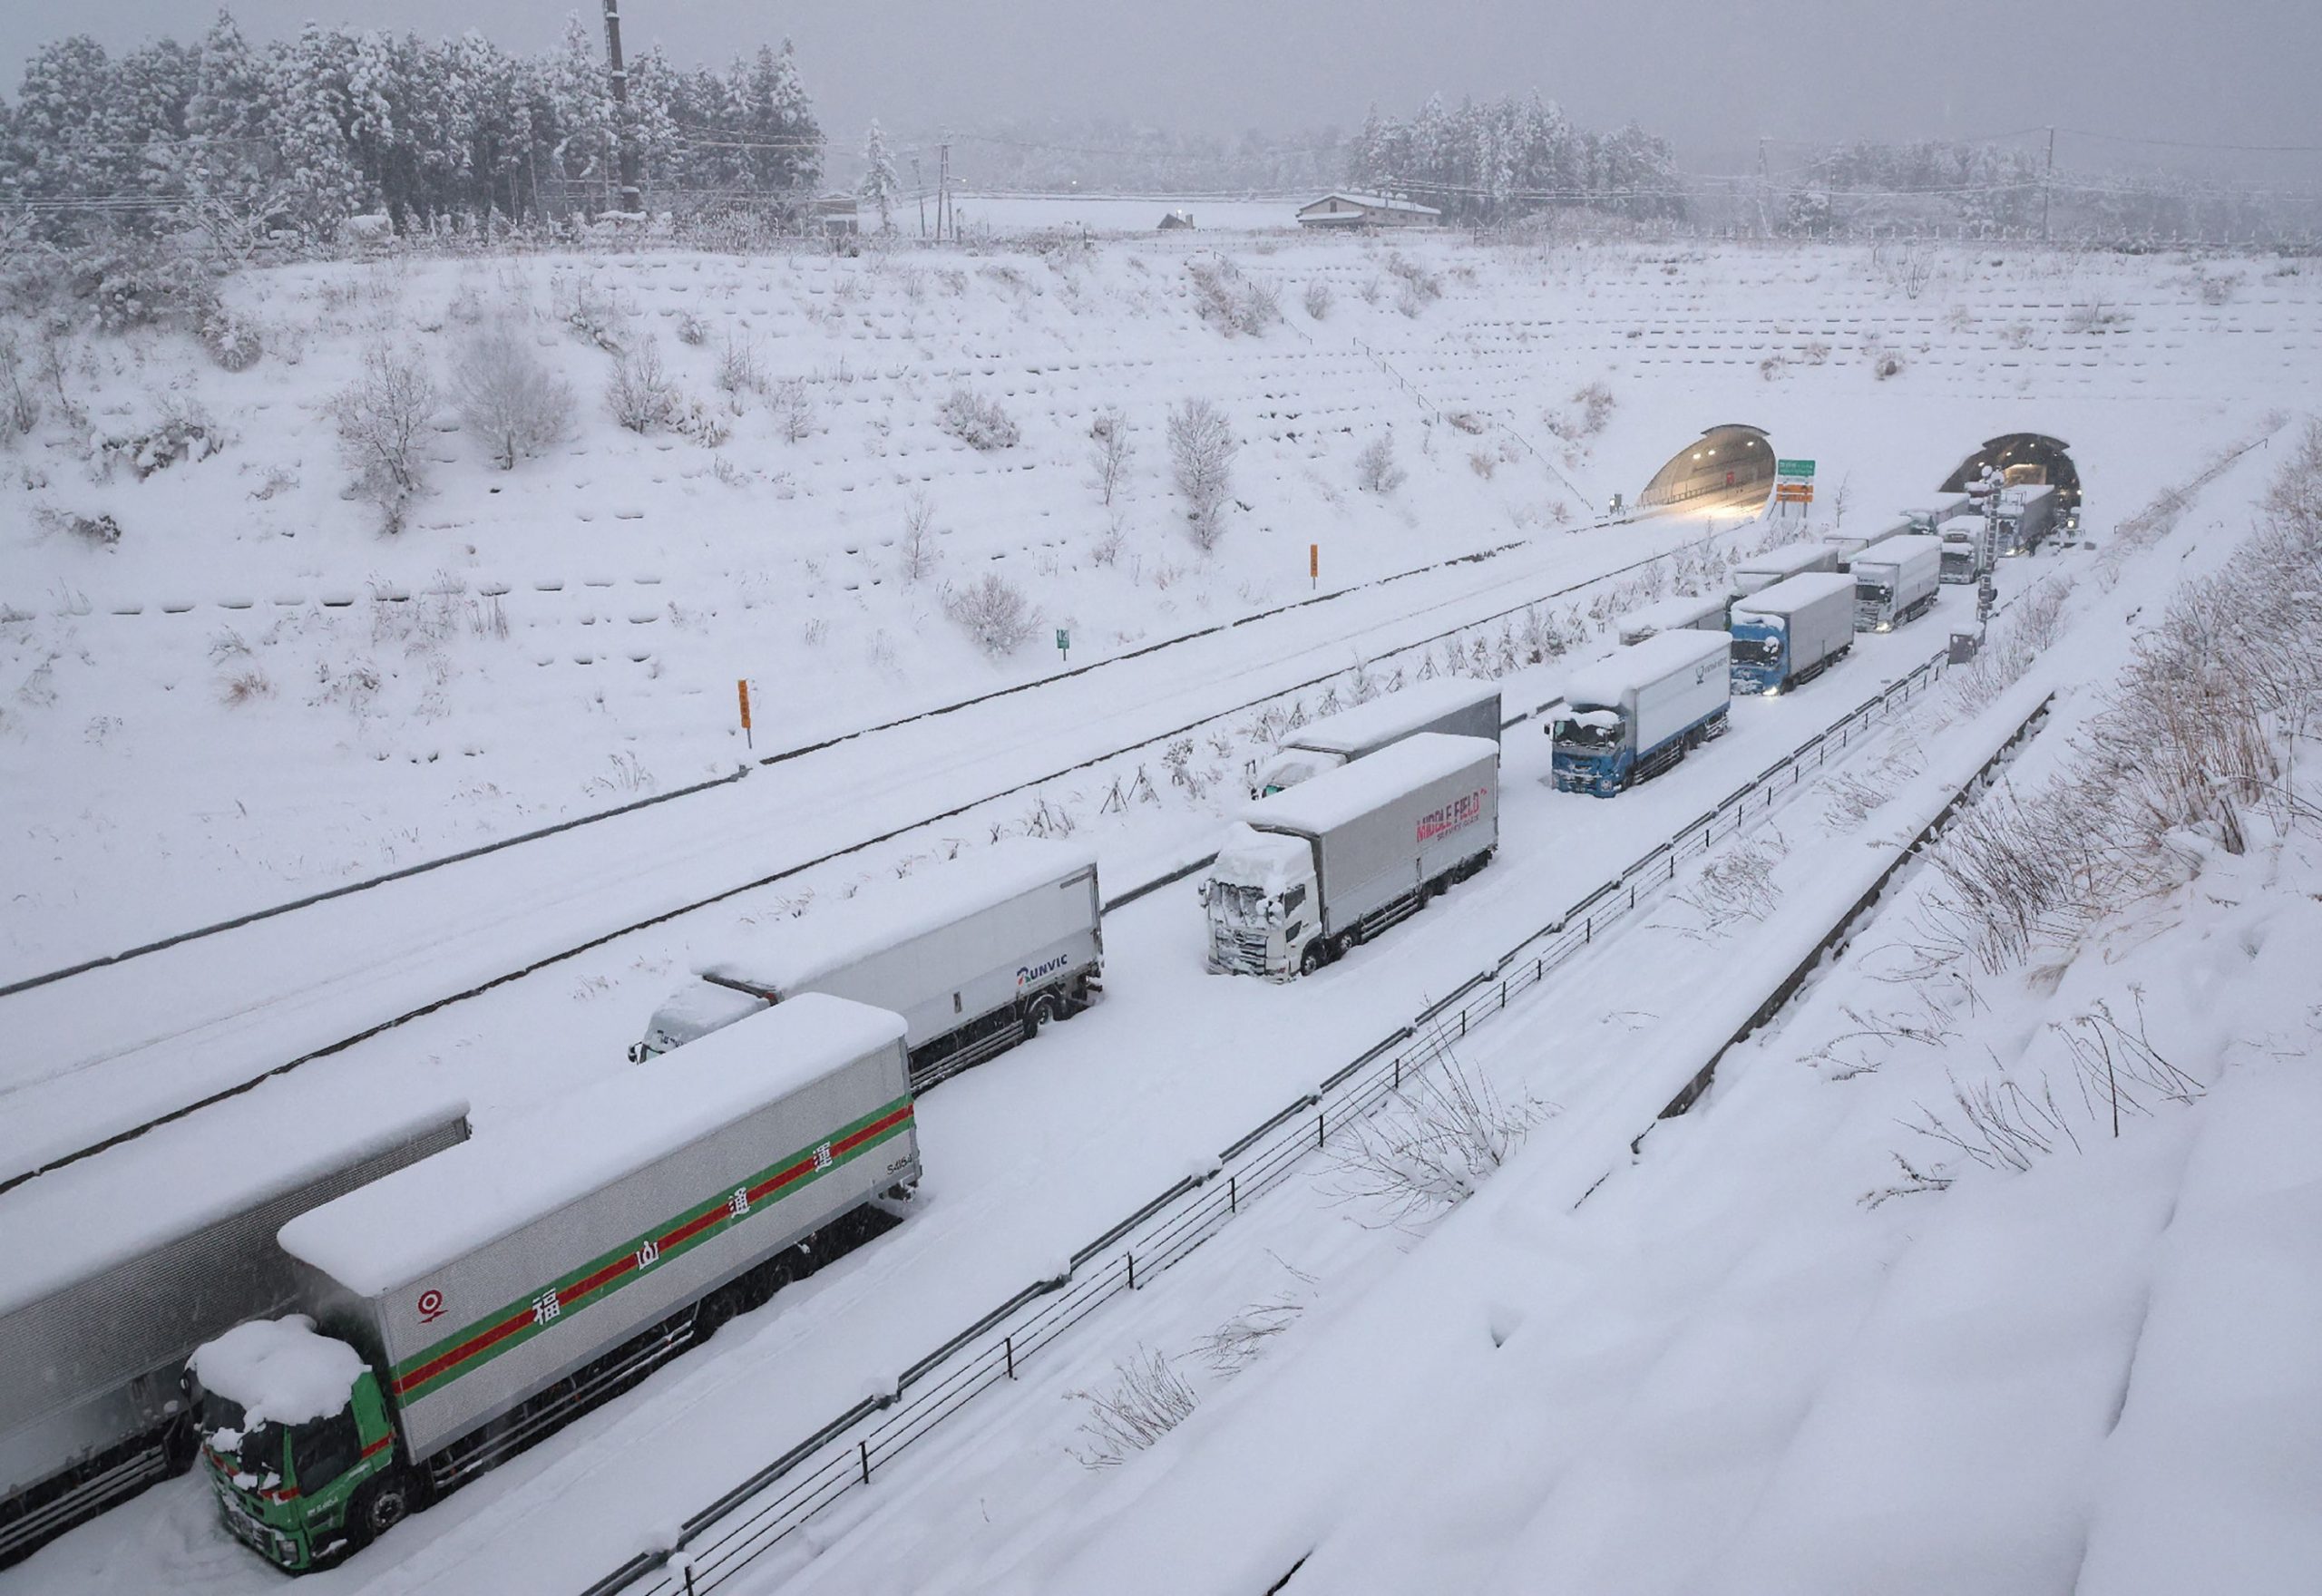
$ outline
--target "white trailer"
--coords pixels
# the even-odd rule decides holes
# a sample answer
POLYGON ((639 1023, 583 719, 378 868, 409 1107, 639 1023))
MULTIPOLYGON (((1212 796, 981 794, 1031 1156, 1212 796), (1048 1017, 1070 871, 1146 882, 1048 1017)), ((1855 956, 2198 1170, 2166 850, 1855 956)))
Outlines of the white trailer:
POLYGON ((1728 635, 1680 630, 1663 633, 1622 648, 1576 673, 1566 684, 1566 706, 1546 729, 1552 741, 1552 774, 1556 788, 1608 797, 1674 764, 1686 752, 1726 730, 1731 686, 1728 635))
POLYGON ((351 1121, 321 1110, 302 1083, 281 1083, 42 1174, 0 1196, 0 1234, 10 1238, 0 1281, 0 1564, 10 1561, 153 1482, 188 1468, 197 1450, 179 1383, 192 1348, 242 1319, 281 1312, 295 1298, 293 1270, 274 1246, 274 1232, 288 1219, 466 1138, 466 1104, 422 1098, 387 1115, 351 1121))
POLYGON ((1619 617, 1615 623, 1616 638, 1623 645, 1634 645, 1659 634, 1690 630, 1725 633, 1729 624, 1729 598, 1722 594, 1707 595, 1679 595, 1668 597, 1619 617))
POLYGON ((1824 545, 1838 551, 1838 562, 1832 569, 1840 571, 1849 571, 1852 563, 1868 550, 1889 540, 1911 535, 1916 530, 1913 521, 1905 519, 1868 535, 1831 534, 1821 540, 1824 545))
POLYGON ((1888 632, 1925 613, 1936 604, 1940 585, 1945 546, 1939 538, 1914 535, 1890 539, 1856 556, 1849 569, 1856 585, 1855 630, 1862 632, 1888 632))
POLYGON ((1999 501, 2000 544, 2003 554, 2022 555, 2033 553, 2055 528, 2058 505, 2057 490, 2045 484, 2001 489, 1999 501))
POLYGON ((1413 735, 1361 761, 1250 803, 1230 831, 1197 893, 1207 912, 1211 971, 1257 974, 1283 981, 1316 969, 1424 906, 1425 901, 1488 864, 1498 843, 1498 744, 1484 739, 1427 733, 1413 735))
POLYGON ((1936 531, 1942 550, 1940 580, 1947 584, 1975 584, 1989 570, 1990 536, 1985 516, 1978 512, 1959 516, 1941 523, 1936 531))
POLYGON ((873 1232, 872 1212, 906 1198, 921 1173, 901 1016, 811 993, 696 1041, 658 1068, 603 1080, 302 1215, 280 1228, 278 1247, 300 1266, 299 1319, 242 1325, 194 1353, 195 1398, 213 1486, 232 1532, 281 1566, 300 1570, 358 1546, 436 1496, 620 1392, 827 1257, 873 1232))
POLYGON ((1840 560, 1839 550, 1820 541, 1787 544, 1746 560, 1733 569, 1731 579, 1736 599, 1752 595, 1800 574, 1837 571, 1840 560))
POLYGON ((808 916, 763 928, 722 957, 696 968, 697 978, 663 1002, 629 1056, 640 1063, 804 992, 824 993, 896 1011, 905 1017, 915 1083, 922 1088, 1028 1039, 1046 1022, 1073 1017, 1098 1001, 1102 993, 1102 903, 1094 850, 1078 844, 1031 839, 1012 839, 903 878, 865 885, 852 898, 823 905, 808 916))
POLYGON ((1284 739, 1276 756, 1251 783, 1250 797, 1260 798, 1364 757, 1414 734, 1430 732, 1501 739, 1503 701, 1498 682, 1448 676, 1413 684, 1349 709, 1316 719, 1284 739))
POLYGON ((1811 679, 1850 649, 1854 637, 1855 581, 1850 575, 1810 573, 1790 579, 1735 604, 1732 621, 1732 680, 1733 693, 1773 696, 1811 679))

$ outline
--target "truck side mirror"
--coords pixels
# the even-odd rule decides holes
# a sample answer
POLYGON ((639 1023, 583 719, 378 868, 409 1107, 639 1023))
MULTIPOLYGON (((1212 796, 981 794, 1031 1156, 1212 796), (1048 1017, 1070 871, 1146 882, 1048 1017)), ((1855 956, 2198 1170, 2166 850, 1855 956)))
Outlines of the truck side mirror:
POLYGON ((1196 884, 1195 893, 1198 903, 1205 908, 1209 905, 1212 895, 1212 883, 1205 880, 1196 884))
POLYGON ((629 1045, 627 1050, 627 1059, 632 1065, 639 1065, 644 1063, 648 1056, 645 1045, 641 1042, 636 1042, 629 1045))

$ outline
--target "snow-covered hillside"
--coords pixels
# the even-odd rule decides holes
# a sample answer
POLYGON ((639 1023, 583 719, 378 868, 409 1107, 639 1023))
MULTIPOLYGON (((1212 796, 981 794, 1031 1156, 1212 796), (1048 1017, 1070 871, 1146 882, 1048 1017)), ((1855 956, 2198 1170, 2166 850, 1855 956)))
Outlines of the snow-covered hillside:
POLYGON ((1262 235, 878 257, 396 259, 248 272, 226 288, 264 354, 234 373, 180 335, 17 336, 28 380, 50 384, 40 427, 8 453, 0 717, 14 951, 27 971, 731 770, 742 753, 733 683, 753 681, 761 753, 1058 670, 1059 628, 1078 665, 1304 595, 1315 543, 1326 589, 1470 551, 1557 536, 1714 423, 1749 420, 1821 464, 1826 505, 1867 521, 1922 497, 1982 437, 2019 423, 2067 437, 2100 497, 2117 462, 2193 433, 2211 442, 2245 395, 2311 383, 2316 279, 2288 265, 2010 254, 1901 267, 1872 252, 1584 248, 1537 253, 1429 238, 1387 245, 1262 235), (579 396, 572 438, 503 473, 445 401, 424 438, 425 485, 396 537, 356 497, 325 407, 377 346, 415 353, 441 384, 481 331, 505 325, 531 341, 579 396), (1170 479, 1165 413, 1188 397, 1219 404, 1240 447, 1218 547, 1195 550, 1170 479), (613 346, 657 349, 680 397, 683 424, 639 435, 617 427, 603 401, 613 346), (1028 637, 994 660, 948 617, 944 598, 990 576, 1024 596, 1028 637), (1098 483, 1088 431, 1107 407, 1120 411, 1133 451, 1108 507, 1098 483), (1017 441, 978 450, 942 421, 955 392, 1000 408, 1017 441), (1281 307, 1254 334, 1202 314, 1202 277, 1281 307), (1384 438, 1404 481, 1366 492, 1356 457, 1384 438), (1590 437, 1575 393, 1599 383, 1613 400, 1608 423, 1590 437), (150 439, 174 423, 196 456, 155 467, 150 439), (122 534, 102 545, 71 529, 105 515, 122 534))

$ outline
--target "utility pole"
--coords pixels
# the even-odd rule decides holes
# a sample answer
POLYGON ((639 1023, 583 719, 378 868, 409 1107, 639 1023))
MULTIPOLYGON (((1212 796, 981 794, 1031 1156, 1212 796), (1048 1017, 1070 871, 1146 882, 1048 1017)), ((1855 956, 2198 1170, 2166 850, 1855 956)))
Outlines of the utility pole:
POLYGON ((615 109, 620 209, 625 213, 636 214, 643 209, 634 133, 629 105, 628 82, 620 40, 618 0, 604 0, 603 15, 610 88, 615 109))
POLYGON ((1770 182, 1765 136, 1758 138, 1758 203, 1761 238, 1770 236, 1771 231, 1768 211, 1770 182))
POLYGON ((919 154, 915 151, 911 157, 913 172, 913 186, 918 206, 921 236, 924 240, 927 235, 926 193, 919 154))
POLYGON ((2043 185, 2043 243, 2050 242, 2050 211, 2052 194, 2055 129, 2052 124, 2047 128, 2046 160, 2043 185))
MULTIPOLYGON (((948 138, 939 144, 939 185, 936 231, 937 242, 943 241, 946 219, 949 210, 948 183, 950 143, 948 138)), ((956 223, 954 219, 953 233, 956 239, 956 223)))

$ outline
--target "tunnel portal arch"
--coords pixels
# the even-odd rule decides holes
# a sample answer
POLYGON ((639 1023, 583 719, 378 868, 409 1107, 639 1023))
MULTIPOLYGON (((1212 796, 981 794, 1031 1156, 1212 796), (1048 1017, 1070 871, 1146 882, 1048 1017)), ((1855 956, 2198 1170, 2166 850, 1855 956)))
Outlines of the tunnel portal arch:
POLYGON ((1775 453, 1764 430, 1743 423, 1725 423, 1705 430, 1700 439, 1676 453, 1654 475, 1636 501, 1642 508, 1678 504, 1710 494, 1735 492, 1771 482, 1775 470, 1775 453))
POLYGON ((1939 491, 1948 494, 1964 491, 1989 465, 2012 484, 2022 482, 2043 483, 2055 487, 2060 509, 2076 508, 2081 501, 2081 480, 2064 441, 2044 434, 2016 432, 1990 439, 1956 469, 1939 491))

